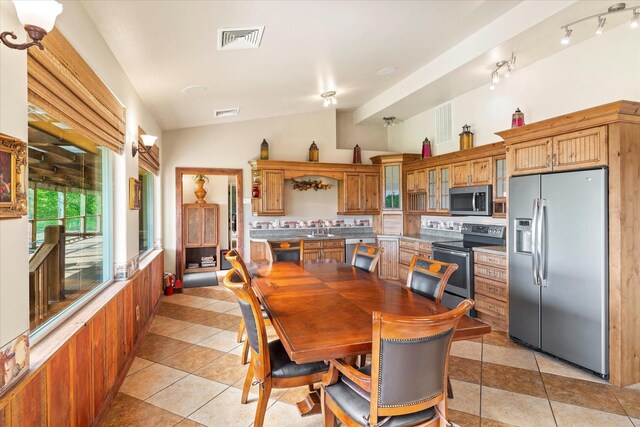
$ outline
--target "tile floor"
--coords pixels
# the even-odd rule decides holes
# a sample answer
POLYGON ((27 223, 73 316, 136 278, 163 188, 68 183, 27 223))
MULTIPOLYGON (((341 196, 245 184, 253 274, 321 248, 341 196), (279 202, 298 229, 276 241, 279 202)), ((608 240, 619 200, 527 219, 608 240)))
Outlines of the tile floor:
MULTIPOLYGON (((150 329, 102 426, 251 426, 255 412, 257 394, 253 393, 247 405, 240 405, 241 390, 247 367, 238 362, 242 346, 235 341, 241 314, 232 293, 222 286, 205 288, 185 289, 184 293, 164 298, 150 329)), ((482 339, 453 343, 450 371, 455 397, 449 400, 450 419, 461 426, 640 426, 640 387, 618 388, 552 358, 517 345, 500 333, 495 332, 482 339)), ((296 389, 273 390, 266 416, 265 426, 322 426, 321 416, 300 418, 294 403, 306 396, 306 387, 296 389)))

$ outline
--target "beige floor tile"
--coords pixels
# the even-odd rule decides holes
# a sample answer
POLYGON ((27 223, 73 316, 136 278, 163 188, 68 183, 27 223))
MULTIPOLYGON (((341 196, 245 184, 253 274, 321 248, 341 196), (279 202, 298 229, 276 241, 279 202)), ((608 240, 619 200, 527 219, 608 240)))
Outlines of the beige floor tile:
POLYGON ((534 353, 540 372, 554 374, 556 375, 604 384, 608 384, 604 380, 572 366, 564 362, 558 360, 552 357, 535 351, 534 353))
POLYGON ((243 346, 243 344, 239 344, 238 346, 228 352, 228 353, 233 354, 239 356, 242 354, 243 346))
MULTIPOLYGON (((228 314, 238 316, 242 316, 242 313, 239 307, 237 306, 235 308, 226 312, 228 314)), ((235 304, 237 305, 237 303, 235 304)))
POLYGON ((202 424, 196 422, 185 418, 173 427, 207 427, 202 424))
POLYGON ((257 403, 256 402, 257 396, 251 396, 251 401, 246 404, 240 404, 241 395, 241 391, 235 388, 231 387, 222 393, 192 414, 188 418, 197 422, 210 426, 249 426, 254 421, 257 403))
POLYGON ((473 342, 466 340, 462 340, 453 342, 451 348, 451 355, 464 358, 476 360, 481 360, 482 354, 482 343, 473 342))
POLYGON ((169 301, 174 304, 177 304, 189 307, 197 308, 201 308, 207 305, 210 305, 212 301, 211 299, 192 295, 184 294, 174 294, 173 296, 169 297, 169 301))
POLYGON ((185 377, 188 373, 159 364, 154 364, 131 375, 126 377, 120 389, 121 392, 137 398, 141 400, 145 400, 156 393, 185 377))
POLYGON ((135 357, 134 360, 127 373, 126 376, 128 376, 137 372, 155 363, 149 360, 137 357, 135 357))
POLYGON ((459 411, 478 416, 480 415, 480 385, 451 379, 452 386, 454 395, 454 399, 448 399, 449 408, 459 411))
POLYGON ((239 309, 238 303, 229 301, 216 301, 211 304, 201 307, 202 309, 222 313, 227 312, 234 309, 239 309))
POLYGON ((322 427, 323 425, 321 414, 303 417, 298 412, 297 407, 280 402, 276 402, 267 409, 264 425, 266 427, 322 427))
POLYGON ((187 322, 166 317, 158 315, 156 315, 150 328, 148 332, 159 335, 168 336, 194 325, 194 323, 187 322))
POLYGON ((240 345, 237 341, 237 334, 230 331, 222 331, 198 343, 199 345, 215 349, 221 351, 227 352, 232 350, 240 345))
POLYGON ((484 344, 483 348, 482 357, 483 362, 506 365, 512 367, 533 370, 537 370, 536 360, 534 356, 534 352, 528 349, 520 349, 484 344))
MULTIPOLYGON (((275 400, 280 400, 281 397, 291 389, 287 388, 272 388, 270 395, 270 399, 275 400)), ((246 376, 246 371, 242 377, 232 384, 232 387, 241 390, 243 389, 246 376)), ((250 392, 254 394, 257 398, 259 390, 258 388, 259 386, 257 384, 250 387, 250 392)), ((309 388, 303 387, 307 390, 309 388)))
POLYGON ((481 403, 481 417, 490 419, 505 423, 523 427, 533 427, 556 426, 548 399, 539 398, 482 386, 481 403))
POLYGON ((226 353, 206 347, 194 345, 186 349, 167 358, 160 361, 161 364, 188 372, 192 372, 199 369, 218 358, 226 354, 226 353))
POLYGON ((307 385, 299 387, 291 388, 284 390, 285 391, 278 399, 278 401, 291 405, 295 406, 297 402, 304 400, 308 396, 309 392, 307 385))
POLYGON ((208 379, 226 384, 231 385, 240 379, 246 377, 248 365, 241 365, 239 357, 231 354, 225 354, 194 372, 194 374, 208 379))
POLYGON ((179 340, 155 334, 148 333, 142 340, 137 350, 136 355, 139 357, 156 362, 158 362, 191 346, 192 344, 179 340))
POLYGON ((619 415, 615 414, 563 403, 551 401, 553 411, 558 427, 574 427, 606 426, 629 427, 635 426, 627 416, 619 415))
POLYGON ((169 337, 195 344, 220 332, 223 330, 217 328, 196 324, 171 335, 169 337))
POLYGON ((159 392, 146 400, 146 402, 186 418, 187 417, 206 403, 225 390, 229 386, 208 379, 193 375, 189 375, 159 392))
POLYGON ((118 393, 115 398, 109 411, 102 420, 100 424, 101 427, 121 427, 125 426, 148 427, 175 426, 181 419, 181 417, 130 396, 123 393, 118 393))
POLYGON ((631 420, 634 426, 639 427, 640 427, 640 419, 632 418, 631 419, 631 420))

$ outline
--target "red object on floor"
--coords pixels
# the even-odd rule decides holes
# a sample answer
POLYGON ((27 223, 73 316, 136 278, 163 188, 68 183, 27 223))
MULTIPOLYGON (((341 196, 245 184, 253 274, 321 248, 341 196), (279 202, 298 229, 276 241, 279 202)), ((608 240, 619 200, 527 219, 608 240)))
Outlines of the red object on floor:
POLYGON ((173 286, 169 286, 165 288, 165 292, 164 292, 166 296, 170 296, 173 295, 174 291, 174 290, 173 286))
POLYGON ((177 293, 181 293, 183 292, 183 288, 182 281, 179 279, 175 281, 175 285, 174 285, 176 294, 177 293))

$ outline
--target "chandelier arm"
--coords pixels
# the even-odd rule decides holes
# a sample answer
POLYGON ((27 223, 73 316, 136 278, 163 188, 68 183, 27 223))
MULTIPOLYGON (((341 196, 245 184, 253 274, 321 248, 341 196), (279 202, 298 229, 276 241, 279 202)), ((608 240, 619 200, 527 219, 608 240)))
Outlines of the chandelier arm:
POLYGON ((565 30, 569 27, 582 22, 595 18, 602 17, 618 13, 626 12, 631 11, 635 12, 638 9, 640 9, 640 5, 630 7, 626 7, 623 9, 605 12, 596 14, 576 20, 560 27, 560 28, 565 30))

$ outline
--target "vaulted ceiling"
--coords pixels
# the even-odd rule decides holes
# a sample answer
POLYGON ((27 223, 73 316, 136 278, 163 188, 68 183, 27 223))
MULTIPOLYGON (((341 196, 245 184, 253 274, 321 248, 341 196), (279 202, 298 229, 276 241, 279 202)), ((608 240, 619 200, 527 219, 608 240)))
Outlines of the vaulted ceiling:
MULTIPOLYGON (((610 3, 599 1, 485 1, 475 0, 441 1, 82 1, 91 18, 129 77, 140 96, 164 130, 317 111, 323 108, 319 93, 330 90, 337 90, 338 109, 354 112, 354 122, 379 120, 384 114, 406 118, 488 82, 492 64, 516 51, 520 67, 561 50, 559 26, 578 17, 606 9, 610 3), (258 49, 217 50, 217 29, 265 26, 262 42, 258 49), (214 118, 214 110, 240 107, 240 115, 234 118, 214 118), (205 93, 185 94, 183 89, 190 86, 207 87, 205 93), (380 76, 378 70, 392 66, 396 71, 380 76)), ((594 33, 588 30, 584 35, 575 34, 576 43, 594 33)))

